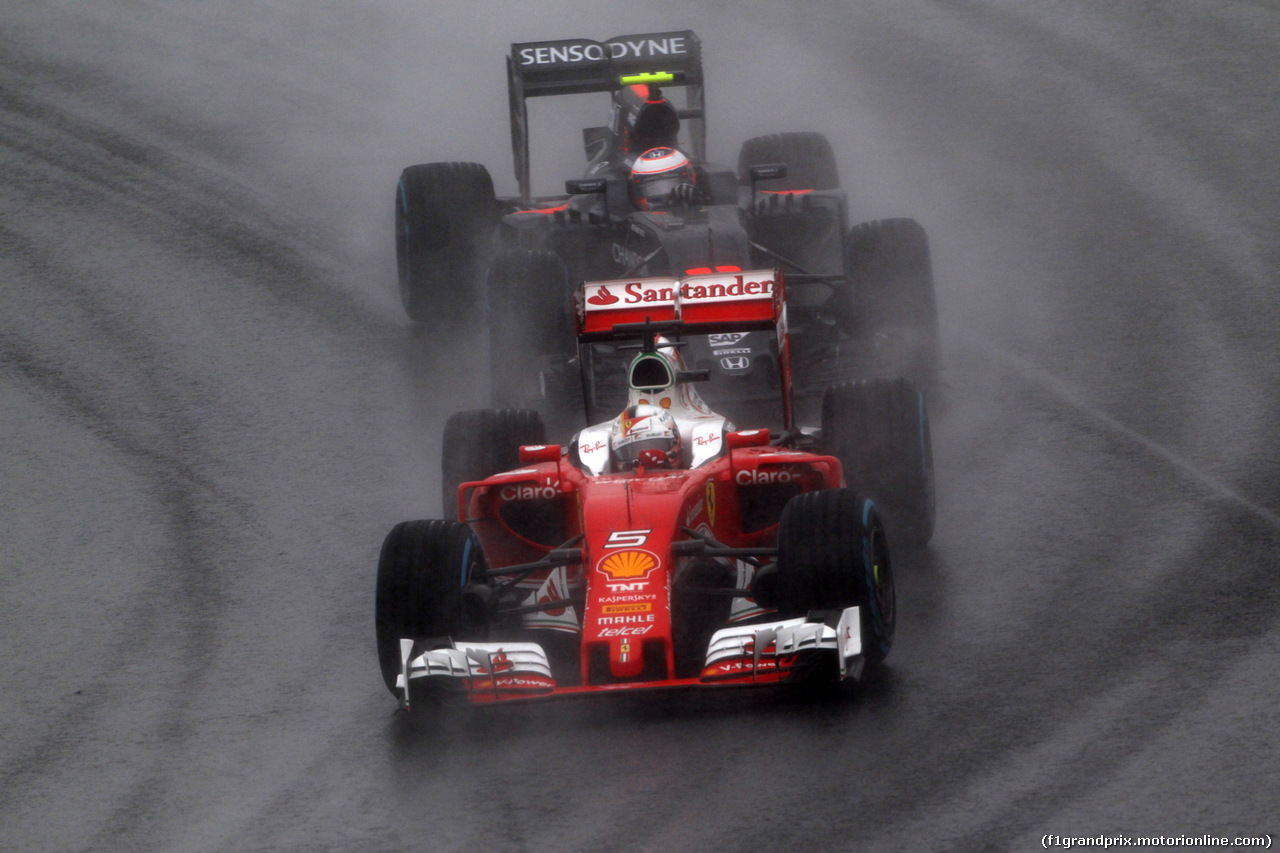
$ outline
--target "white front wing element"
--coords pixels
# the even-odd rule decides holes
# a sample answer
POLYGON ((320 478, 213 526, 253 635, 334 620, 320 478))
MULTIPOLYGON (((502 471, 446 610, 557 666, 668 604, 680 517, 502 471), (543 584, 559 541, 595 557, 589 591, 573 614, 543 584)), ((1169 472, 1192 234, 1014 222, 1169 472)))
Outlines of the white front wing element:
POLYGON ((546 692, 556 688, 549 661, 543 648, 535 643, 485 643, 473 642, 453 643, 448 647, 431 650, 411 658, 412 640, 401 640, 402 673, 397 677, 397 688, 401 690, 403 703, 407 708, 409 699, 408 686, 410 680, 431 677, 448 677, 465 680, 466 685, 477 690, 491 689, 495 692, 546 692))
POLYGON ((754 677, 764 671, 776 671, 775 661, 778 657, 811 650, 829 650, 837 656, 840 678, 857 680, 861 677, 864 661, 861 642, 860 609, 851 606, 843 611, 834 629, 821 622, 810 622, 800 618, 768 623, 724 628, 714 633, 707 649, 704 671, 729 662, 741 661, 743 670, 754 677), (762 658, 767 665, 761 667, 762 658))

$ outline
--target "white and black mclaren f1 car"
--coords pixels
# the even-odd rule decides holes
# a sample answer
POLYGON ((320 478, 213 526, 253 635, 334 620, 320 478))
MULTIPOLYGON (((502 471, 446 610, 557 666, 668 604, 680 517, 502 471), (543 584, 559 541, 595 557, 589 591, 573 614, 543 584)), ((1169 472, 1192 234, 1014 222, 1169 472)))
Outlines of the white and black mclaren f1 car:
MULTIPOLYGON (((933 276, 927 234, 913 218, 874 219, 853 225, 832 146, 822 134, 801 130, 751 137, 741 145, 735 167, 708 159, 706 125, 706 78, 701 40, 690 30, 619 36, 603 41, 576 39, 512 44, 507 60, 510 128, 518 196, 497 197, 489 170, 479 163, 431 162, 405 167, 395 188, 395 228, 400 296, 410 317, 439 329, 477 328, 489 341, 493 405, 525 405, 554 420, 577 402, 574 325, 568 305, 577 282, 669 278, 779 267, 787 275, 794 397, 799 411, 816 416, 825 388, 842 380, 905 377, 929 396, 939 380, 940 356, 933 276), (582 130, 585 166, 554 195, 534 194, 529 140, 530 112, 539 99, 584 93, 608 94, 609 122, 582 130)), ((736 403, 770 405, 777 397, 776 366, 766 334, 748 329, 731 338, 687 335, 682 353, 689 366, 713 373, 736 403)))

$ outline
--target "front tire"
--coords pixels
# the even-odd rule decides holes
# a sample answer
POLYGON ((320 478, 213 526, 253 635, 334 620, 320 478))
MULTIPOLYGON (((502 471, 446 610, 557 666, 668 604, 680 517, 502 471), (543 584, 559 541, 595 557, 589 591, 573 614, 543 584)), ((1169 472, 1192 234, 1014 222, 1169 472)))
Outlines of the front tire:
POLYGON ((397 696, 396 680, 401 671, 400 640, 456 637, 462 632, 483 630, 483 626, 470 624, 463 610, 462 588, 474 578, 478 579, 485 566, 479 540, 466 525, 453 521, 405 521, 395 526, 384 540, 378 564, 375 609, 376 642, 380 668, 388 690, 397 696))
POLYGON ((480 287, 489 259, 493 233, 499 215, 492 179, 483 165, 473 163, 445 162, 411 166, 403 170, 396 190, 395 221, 399 289, 404 309, 411 319, 442 329, 468 324, 478 317, 480 287))
POLYGON ((896 598, 886 532, 873 502, 845 488, 803 493, 789 500, 779 521, 777 566, 765 599, 784 613, 799 615, 812 610, 842 609, 854 606, 861 608, 862 650, 868 664, 878 664, 889 653, 896 625, 896 598))

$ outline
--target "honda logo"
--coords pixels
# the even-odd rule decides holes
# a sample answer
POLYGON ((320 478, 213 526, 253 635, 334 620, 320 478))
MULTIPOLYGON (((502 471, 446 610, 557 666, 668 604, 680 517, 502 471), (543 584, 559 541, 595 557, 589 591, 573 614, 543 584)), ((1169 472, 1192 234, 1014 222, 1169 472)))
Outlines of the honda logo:
POLYGON ((750 364, 750 358, 746 356, 733 356, 731 357, 724 357, 720 359, 720 363, 723 369, 728 370, 743 370, 748 368, 750 364))

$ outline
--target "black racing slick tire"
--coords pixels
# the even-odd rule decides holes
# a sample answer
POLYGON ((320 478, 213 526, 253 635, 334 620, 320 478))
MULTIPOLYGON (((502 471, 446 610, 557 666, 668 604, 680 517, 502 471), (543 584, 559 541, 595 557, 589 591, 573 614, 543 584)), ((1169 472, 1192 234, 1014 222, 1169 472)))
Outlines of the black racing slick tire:
POLYGON ((763 191, 830 190, 839 188, 838 170, 832 146, 824 135, 813 132, 789 132, 749 138, 740 149, 738 168, 740 182, 745 185, 750 183, 749 166, 776 163, 786 163, 788 168, 786 177, 756 182, 756 189, 763 191))
POLYGON ((861 618, 863 655, 869 664, 880 663, 891 649, 896 623, 896 597, 887 534, 873 502, 846 488, 803 493, 791 499, 784 508, 779 522, 776 573, 772 576, 768 598, 783 613, 800 615, 808 611, 841 609, 856 606, 862 609, 861 618))
POLYGON ((410 166, 402 171, 396 190, 395 221, 399 289, 404 309, 410 318, 442 329, 473 322, 479 315, 479 295, 491 253, 490 249, 499 211, 491 178, 485 166, 473 163, 443 162, 410 166))
POLYGON ((552 251, 512 249, 500 253, 494 259, 487 281, 487 311, 489 330, 491 401, 496 406, 552 405, 563 404, 563 400, 545 400, 544 371, 550 375, 556 366, 566 365, 576 352, 572 294, 564 261, 552 251))
POLYGON ((396 679, 401 672, 400 639, 457 638, 460 633, 481 630, 483 626, 471 625, 464 614, 462 588, 473 579, 479 579, 486 566, 478 537, 464 524, 443 520, 401 522, 393 528, 384 541, 379 560, 377 576, 375 625, 379 664, 387 689, 397 696, 396 679))
POLYGON ((935 386, 940 368, 940 341, 934 279, 927 233, 917 221, 905 217, 860 223, 850 228, 845 241, 846 270, 850 288, 848 297, 832 311, 859 337, 875 346, 897 350, 886 354, 882 360, 892 365, 890 369, 927 389, 935 386))
POLYGON ((928 415, 923 395, 907 380, 865 379, 828 387, 822 402, 822 443, 825 451, 840 459, 847 485, 874 500, 895 545, 922 548, 932 536, 936 515, 933 457, 928 415))
POLYGON ((494 474, 520 467, 519 446, 546 444, 546 427, 537 411, 525 409, 478 409, 455 413, 447 421, 444 432, 441 461, 443 510, 446 518, 458 517, 457 498, 458 488, 462 483, 482 480, 494 474))

